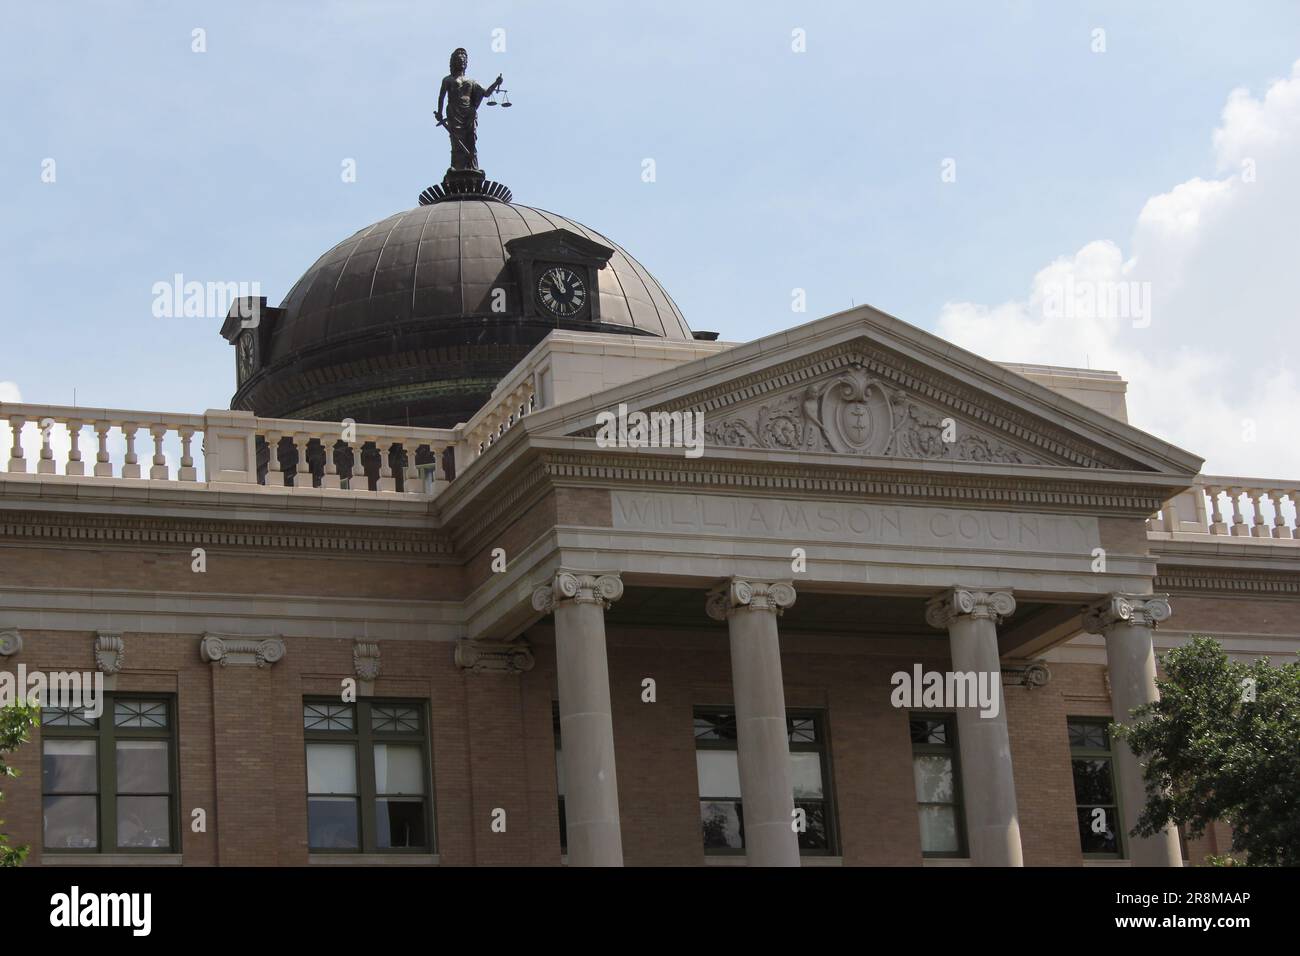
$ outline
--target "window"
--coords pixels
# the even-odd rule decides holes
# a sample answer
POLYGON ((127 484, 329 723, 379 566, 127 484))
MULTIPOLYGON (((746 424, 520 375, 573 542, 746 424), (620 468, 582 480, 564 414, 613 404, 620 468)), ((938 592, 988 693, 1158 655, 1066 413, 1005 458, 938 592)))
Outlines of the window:
POLYGON ((562 755, 561 728, 558 702, 554 702, 552 708, 555 749, 560 844, 562 853, 567 852, 567 832, 565 806, 565 781, 562 755))
POLYGON ((913 768, 923 857, 942 858, 963 857, 967 855, 955 730, 956 720, 954 715, 911 714, 909 720, 910 732, 913 751, 913 768))
MULTIPOLYGON (((707 708, 695 712, 695 731, 697 766, 704 848, 708 853, 737 854, 744 851, 744 822, 739 777, 735 712, 731 709, 707 708)), ((824 716, 817 712, 788 712, 787 718, 793 787, 794 807, 804 811, 806 828, 798 835, 801 853, 809 855, 832 855, 837 848, 830 791, 824 716)))
POLYGON ((83 708, 43 707, 41 711, 43 822, 43 846, 47 852, 175 852, 179 845, 175 808, 176 780, 173 705, 169 698, 105 695, 102 716, 88 718, 83 708))
POLYGON ((421 703, 392 701, 364 701, 353 703, 308 700, 303 705, 306 754, 309 848, 315 851, 392 852, 428 851, 432 848, 429 762, 425 710, 421 703))
POLYGON ((1071 755, 1079 836, 1083 855, 1118 858, 1122 856, 1122 840, 1114 773, 1109 721, 1105 719, 1066 718, 1071 755))

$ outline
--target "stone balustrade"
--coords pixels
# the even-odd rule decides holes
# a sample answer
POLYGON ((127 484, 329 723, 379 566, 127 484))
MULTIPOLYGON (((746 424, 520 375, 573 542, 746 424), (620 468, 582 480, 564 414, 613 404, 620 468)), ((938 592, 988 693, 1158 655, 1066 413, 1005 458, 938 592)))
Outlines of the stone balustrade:
POLYGON ((478 457, 503 436, 507 430, 539 406, 533 374, 529 374, 516 380, 507 379, 498 393, 465 427, 465 443, 472 457, 478 457))
POLYGON ((10 447, 6 470, 9 475, 57 476, 73 480, 122 479, 217 484, 254 484, 291 489, 319 489, 365 493, 436 494, 454 478, 458 433, 454 430, 259 418, 248 412, 214 410, 198 415, 8 403, 0 403, 0 434, 7 436, 10 447), (195 456, 203 458, 203 477, 201 481, 195 456))
POLYGON ((1167 501, 1159 513, 1147 522, 1149 530, 1177 535, 1208 535, 1300 543, 1300 528, 1297 524, 1297 503, 1300 499, 1300 481, 1201 475, 1190 489, 1167 501))

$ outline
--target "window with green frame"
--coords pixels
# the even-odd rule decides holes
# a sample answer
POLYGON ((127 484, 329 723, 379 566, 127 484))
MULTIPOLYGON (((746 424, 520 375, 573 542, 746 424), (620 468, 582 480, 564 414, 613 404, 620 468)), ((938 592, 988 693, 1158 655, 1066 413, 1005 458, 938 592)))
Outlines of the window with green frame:
MULTIPOLYGON (((744 851, 744 822, 739 777, 735 711, 730 708, 697 708, 694 719, 698 780, 704 848, 710 854, 738 854, 744 851)), ((793 788, 794 807, 804 811, 805 829, 799 835, 800 852, 805 855, 835 855, 838 846, 831 793, 825 715, 819 711, 789 711, 787 717, 793 788)))
POLYGON ((1104 718, 1067 718, 1067 729, 1070 747, 1078 829, 1083 854, 1088 857, 1123 858, 1123 839, 1115 776, 1110 721, 1104 718))
POLYGON ((967 856, 956 734, 956 719, 954 714, 913 713, 908 716, 913 753, 913 767, 923 858, 963 858, 967 856))
POLYGON ((365 700, 354 703, 307 699, 303 707, 306 756, 309 849, 315 852, 429 852, 433 849, 432 793, 426 711, 424 703, 413 701, 365 700))
POLYGON ((174 706, 171 698, 159 695, 105 694, 102 716, 89 718, 83 708, 43 707, 41 711, 43 840, 44 852, 171 853, 179 851, 176 799, 177 787, 174 706))

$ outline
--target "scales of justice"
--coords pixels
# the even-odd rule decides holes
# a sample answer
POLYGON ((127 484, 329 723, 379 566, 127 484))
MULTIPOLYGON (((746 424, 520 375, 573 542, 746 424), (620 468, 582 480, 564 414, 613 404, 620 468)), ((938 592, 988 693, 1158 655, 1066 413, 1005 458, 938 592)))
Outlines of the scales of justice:
POLYGON ((465 49, 459 47, 451 54, 448 75, 442 78, 435 115, 437 125, 445 129, 449 135, 451 156, 449 166, 440 185, 431 186, 421 193, 420 202, 426 205, 451 196, 468 194, 510 202, 511 191, 500 183, 488 181, 478 164, 477 147, 478 108, 482 105, 512 107, 501 74, 486 88, 467 76, 468 55, 465 49), (496 99, 498 91, 502 98, 500 102, 496 99))

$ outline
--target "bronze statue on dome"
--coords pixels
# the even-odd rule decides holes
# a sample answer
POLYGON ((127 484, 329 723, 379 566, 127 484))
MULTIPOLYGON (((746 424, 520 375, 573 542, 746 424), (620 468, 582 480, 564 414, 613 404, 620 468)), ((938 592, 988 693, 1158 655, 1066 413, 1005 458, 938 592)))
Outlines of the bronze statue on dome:
MULTIPOLYGON (((479 171, 476 143, 477 127, 477 112, 480 104, 486 97, 489 105, 496 105, 491 97, 502 86, 503 78, 500 74, 487 89, 465 75, 468 67, 468 55, 465 49, 457 48, 450 56, 450 72, 442 81, 435 115, 439 125, 447 129, 451 144, 451 170, 479 171)), ((503 106, 510 105, 507 99, 503 106)))

